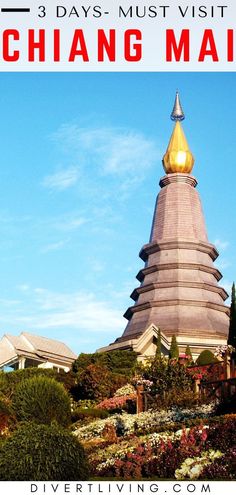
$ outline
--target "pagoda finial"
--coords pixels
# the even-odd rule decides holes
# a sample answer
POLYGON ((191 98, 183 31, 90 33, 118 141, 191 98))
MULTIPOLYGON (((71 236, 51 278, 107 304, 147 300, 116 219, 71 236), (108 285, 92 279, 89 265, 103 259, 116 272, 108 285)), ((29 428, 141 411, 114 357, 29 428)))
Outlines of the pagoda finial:
POLYGON ((177 91, 176 95, 174 107, 171 115, 171 119, 175 121, 175 126, 171 137, 168 146, 167 150, 163 158, 163 163, 164 169, 167 174, 174 173, 191 173, 194 163, 194 158, 190 150, 183 130, 180 122, 185 118, 181 105, 178 92, 177 91))
POLYGON ((176 95, 174 105, 171 115, 171 120, 176 121, 181 121, 185 119, 185 116, 181 105, 178 91, 177 90, 176 95))

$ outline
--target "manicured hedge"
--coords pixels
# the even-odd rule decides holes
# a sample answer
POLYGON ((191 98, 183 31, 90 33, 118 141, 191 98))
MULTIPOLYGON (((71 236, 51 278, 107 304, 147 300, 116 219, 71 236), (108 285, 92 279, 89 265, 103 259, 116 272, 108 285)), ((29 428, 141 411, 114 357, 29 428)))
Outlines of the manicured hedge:
POLYGON ((12 407, 16 414, 16 418, 20 421, 34 421, 38 423, 50 424, 54 420, 63 425, 69 425, 71 414, 70 399, 64 387, 53 379, 43 376, 35 376, 35 377, 24 380, 19 384, 12 396, 12 407))
POLYGON ((67 373, 62 370, 59 374, 56 370, 50 369, 46 369, 34 367, 25 368, 25 369, 8 372, 0 371, 0 393, 10 398, 18 385, 18 384, 27 379, 35 377, 44 376, 49 378, 53 378, 58 382, 63 384, 66 390, 70 390, 75 383, 75 374, 71 371, 67 373))
POLYGON ((49 425, 38 425, 34 423, 29 423, 22 426, 18 429, 9 437, 4 442, 0 443, 0 481, 39 481, 86 480, 89 476, 88 466, 83 448, 74 436, 66 430, 55 424, 49 425))
POLYGON ((201 353, 198 357, 196 361, 197 364, 200 365, 204 365, 216 363, 218 362, 218 360, 210 350, 205 350, 201 352, 201 353))

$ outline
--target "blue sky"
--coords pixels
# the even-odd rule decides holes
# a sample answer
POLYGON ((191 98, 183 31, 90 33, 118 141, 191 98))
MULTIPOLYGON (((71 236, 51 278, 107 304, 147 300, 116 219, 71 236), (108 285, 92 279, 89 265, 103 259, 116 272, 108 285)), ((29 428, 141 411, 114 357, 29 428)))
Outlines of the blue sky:
POLYGON ((164 175, 161 159, 166 149, 173 125, 169 117, 177 87, 186 116, 183 126, 191 149, 196 159, 193 173, 199 181, 198 190, 201 196, 210 241, 216 244, 220 254, 216 264, 225 276, 221 283, 228 291, 235 278, 236 227, 235 212, 235 126, 236 104, 235 93, 236 73, 2 73, 0 83, 0 140, 1 144, 0 177, 0 334, 27 331, 65 341, 76 352, 91 352, 112 341, 123 332, 126 322, 122 315, 132 302, 128 297, 138 283, 135 276, 144 263, 137 257, 141 246, 148 241, 159 178, 164 175))

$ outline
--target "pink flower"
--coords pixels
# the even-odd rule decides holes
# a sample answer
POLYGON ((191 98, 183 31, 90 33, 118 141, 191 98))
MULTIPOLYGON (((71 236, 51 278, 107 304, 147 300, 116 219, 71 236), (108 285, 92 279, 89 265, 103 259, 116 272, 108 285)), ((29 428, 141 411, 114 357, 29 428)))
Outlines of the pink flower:
POLYGON ((135 400, 137 396, 135 395, 137 394, 130 394, 128 395, 121 396, 115 397, 113 397, 109 399, 106 399, 100 403, 96 406, 99 409, 104 409, 108 410, 112 409, 121 408, 126 404, 127 400, 135 400))

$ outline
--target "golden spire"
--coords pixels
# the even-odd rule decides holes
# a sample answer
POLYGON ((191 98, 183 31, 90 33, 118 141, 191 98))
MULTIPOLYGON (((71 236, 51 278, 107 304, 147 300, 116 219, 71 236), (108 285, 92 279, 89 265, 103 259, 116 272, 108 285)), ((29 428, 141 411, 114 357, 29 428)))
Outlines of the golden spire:
POLYGON ((179 98, 178 92, 177 91, 174 107, 171 115, 171 119, 175 121, 175 126, 171 137, 168 146, 167 150, 163 158, 163 164, 166 174, 175 173, 191 173, 194 163, 194 158, 190 150, 183 130, 180 121, 184 119, 184 115, 179 98))

